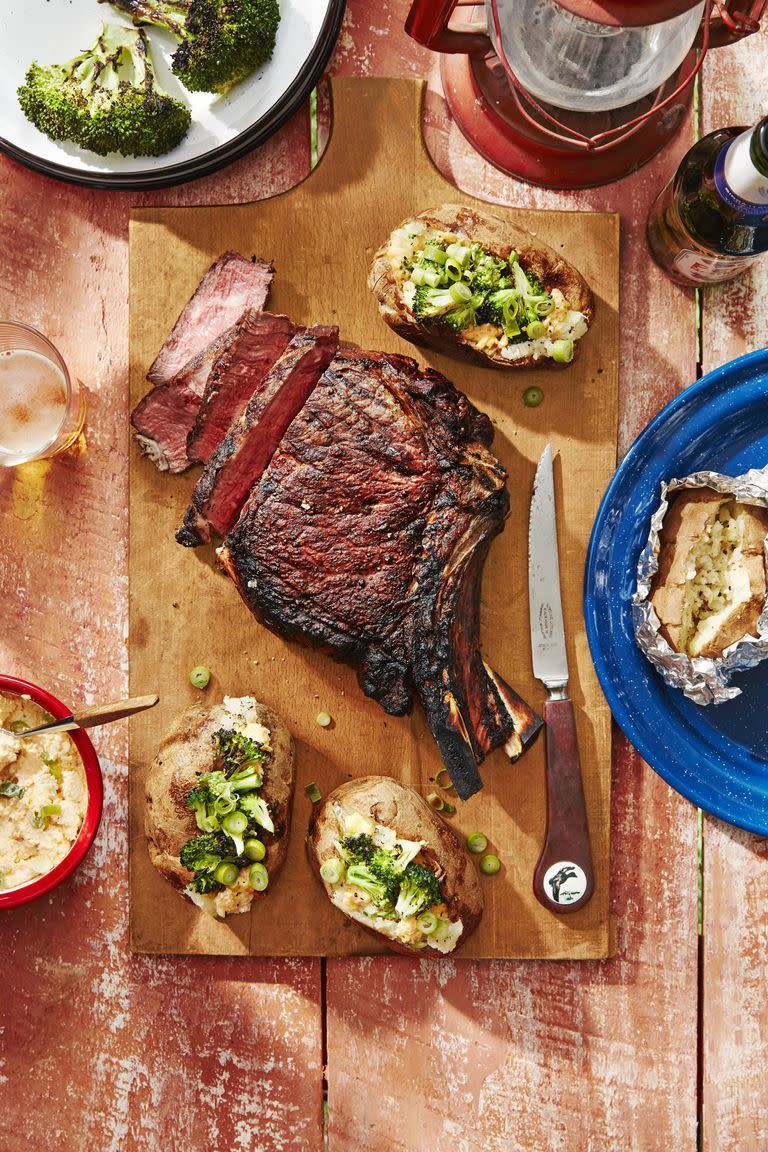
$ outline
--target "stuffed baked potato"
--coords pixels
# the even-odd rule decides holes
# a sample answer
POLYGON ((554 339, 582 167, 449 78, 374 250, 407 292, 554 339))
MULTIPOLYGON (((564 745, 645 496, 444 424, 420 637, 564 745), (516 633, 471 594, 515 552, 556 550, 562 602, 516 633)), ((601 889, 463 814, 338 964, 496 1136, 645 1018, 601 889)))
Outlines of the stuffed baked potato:
POLYGON ((765 539, 768 534, 768 512, 763 508, 744 504, 709 488, 684 490, 672 499, 660 533, 659 569, 653 583, 650 598, 661 624, 661 633, 673 649, 693 657, 719 658, 727 647, 747 635, 754 635, 757 622, 766 605, 765 539))
POLYGON ((252 696, 225 698, 221 704, 193 706, 177 716, 162 740, 146 784, 145 828, 151 860, 162 876, 203 909, 216 916, 248 911, 255 896, 262 895, 276 878, 287 852, 294 784, 294 752, 292 738, 279 717, 252 696))
POLYGON ((512 369, 562 365, 571 362, 591 322, 594 308, 591 290, 579 272, 552 249, 515 224, 466 206, 446 204, 414 215, 397 227, 374 256, 368 281, 386 321, 402 338, 490 366, 512 369))
POLYGON ((385 942, 389 948, 407 954, 451 953, 476 929, 483 911, 483 898, 478 876, 458 838, 419 794, 388 777, 371 776, 350 781, 335 789, 314 812, 306 842, 310 863, 334 906, 385 942))

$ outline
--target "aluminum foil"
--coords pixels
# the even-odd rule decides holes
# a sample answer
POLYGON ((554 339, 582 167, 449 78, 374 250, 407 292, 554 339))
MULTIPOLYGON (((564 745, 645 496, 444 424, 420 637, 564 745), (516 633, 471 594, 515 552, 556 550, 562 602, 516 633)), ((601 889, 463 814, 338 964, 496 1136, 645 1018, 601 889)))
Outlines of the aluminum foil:
POLYGON ((632 601, 632 616, 636 639, 640 648, 670 686, 680 688, 687 697, 699 705, 716 704, 732 699, 742 693, 740 688, 729 685, 733 674, 753 667, 768 657, 768 599, 757 624, 757 637, 745 637, 726 648, 722 656, 716 659, 700 657, 694 658, 675 651, 660 634, 660 622, 649 598, 652 580, 658 569, 659 536, 669 503, 668 496, 681 489, 708 488, 725 495, 735 497, 739 502, 768 508, 768 468, 761 470, 752 470, 737 477, 702 471, 683 478, 673 479, 661 485, 661 500, 651 519, 649 536, 638 562, 636 591, 632 601))

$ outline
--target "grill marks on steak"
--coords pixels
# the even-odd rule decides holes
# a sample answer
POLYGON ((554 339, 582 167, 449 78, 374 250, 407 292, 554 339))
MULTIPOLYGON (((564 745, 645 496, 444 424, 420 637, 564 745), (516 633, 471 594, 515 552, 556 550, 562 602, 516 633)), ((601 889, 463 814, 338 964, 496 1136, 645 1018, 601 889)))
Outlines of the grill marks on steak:
POLYGON ((297 328, 287 316, 250 310, 246 311, 232 330, 233 335, 217 358, 208 376, 196 421, 187 439, 187 454, 190 462, 207 462, 233 422, 242 415, 253 393, 269 370, 285 350, 297 328))
POLYGON ((171 333, 149 370, 146 378, 155 386, 169 382, 194 358, 201 353, 227 329, 231 327, 248 308, 261 310, 265 304, 275 269, 271 262, 255 259, 249 260, 234 251, 227 251, 212 264, 178 318, 171 333))
MULTIPOLYGON (((290 427, 220 551, 220 560, 254 614, 279 635, 314 644, 357 667, 361 688, 394 715, 409 711, 415 689, 420 693, 431 728, 462 798, 482 787, 477 765, 489 749, 510 739, 517 719, 498 678, 487 669, 479 653, 478 612, 482 566, 491 539, 501 529, 508 505, 504 470, 488 449, 492 436, 490 421, 436 372, 420 373, 411 358, 345 350, 339 353, 290 427)), ((536 732, 537 720, 528 710, 529 738, 536 732)))
MULTIPOLYGON (((288 342, 288 332, 285 323, 276 329, 276 340, 286 339, 287 346, 270 368, 269 357, 276 344, 273 340, 267 357, 259 358, 256 331, 242 377, 238 372, 238 389, 242 386, 250 368, 252 395, 242 415, 234 421, 209 460, 196 487, 182 527, 177 533, 178 542, 189 547, 209 541, 211 529, 223 537, 234 523, 252 487, 267 466, 282 437, 303 406, 336 352, 338 345, 338 328, 317 326, 297 332, 288 342)), ((286 317, 273 317, 272 320, 287 321, 286 317)))

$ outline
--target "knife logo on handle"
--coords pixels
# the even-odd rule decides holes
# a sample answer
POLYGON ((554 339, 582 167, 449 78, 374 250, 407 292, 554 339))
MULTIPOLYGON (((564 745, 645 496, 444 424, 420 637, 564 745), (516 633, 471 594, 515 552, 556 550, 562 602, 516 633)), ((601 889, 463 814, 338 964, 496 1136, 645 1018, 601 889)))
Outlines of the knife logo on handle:
POLYGON ((537 466, 530 511, 529 532, 529 599, 533 671, 550 692, 543 711, 546 728, 547 825, 544 844, 534 875, 534 894, 545 907, 561 912, 576 911, 590 900, 594 887, 594 877, 573 706, 567 692, 569 678, 560 586, 552 451, 548 444, 537 466))

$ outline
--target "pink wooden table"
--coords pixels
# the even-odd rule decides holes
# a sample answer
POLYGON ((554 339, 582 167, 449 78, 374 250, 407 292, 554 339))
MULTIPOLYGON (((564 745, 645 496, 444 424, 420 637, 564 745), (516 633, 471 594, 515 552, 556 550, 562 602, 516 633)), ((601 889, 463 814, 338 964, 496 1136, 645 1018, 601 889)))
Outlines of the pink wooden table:
MULTIPOLYGON (((126 823, 126 732, 117 724, 96 740, 106 774, 106 811, 96 846, 79 874, 49 898, 0 918, 0 1152, 32 1150, 322 1152, 325 1126, 329 1152, 687 1152, 765 1152, 768 1148, 767 843, 698 814, 648 769, 618 733, 614 751, 613 874, 616 956, 601 963, 230 959, 133 956, 127 946, 126 823), (696 912, 700 878, 704 897, 701 923, 696 912)), ((167 192, 113 195, 59 185, 0 158, 0 315, 38 325, 53 339, 90 392, 87 444, 81 453, 0 476, 0 668, 42 682, 67 700, 115 698, 126 691, 127 323, 127 221, 134 203, 198 204, 255 200, 287 188, 305 174, 309 161, 309 118, 303 111, 266 146, 219 175, 167 192)), ((768 342, 768 262, 735 284, 703 295, 699 349, 695 298, 664 279, 646 256, 642 227, 650 200, 694 136, 693 122, 669 151, 634 176, 605 189, 575 194, 544 193, 515 183, 485 166, 449 125, 432 71, 425 131, 437 163, 464 191, 509 204, 620 210, 623 220, 621 452, 662 404, 703 371, 768 342)), ((429 76, 435 61, 403 35, 404 0, 375 5, 351 0, 331 71, 344 74, 429 76)), ((700 129, 754 121, 765 112, 768 32, 708 58, 703 75, 700 129)))

